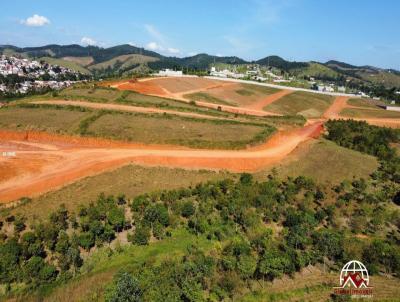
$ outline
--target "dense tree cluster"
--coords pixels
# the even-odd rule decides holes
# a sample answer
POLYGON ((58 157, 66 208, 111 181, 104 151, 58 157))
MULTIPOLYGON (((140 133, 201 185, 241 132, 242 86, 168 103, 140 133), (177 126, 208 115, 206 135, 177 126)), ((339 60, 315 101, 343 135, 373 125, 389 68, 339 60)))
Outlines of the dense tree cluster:
MULTIPOLYGON (((0 223, 0 283, 8 285, 17 283, 26 285, 27 291, 37 286, 65 280, 79 273, 83 256, 102 246, 111 244, 117 237, 126 236, 130 245, 145 246, 174 235, 175 231, 181 229, 210 242, 210 250, 191 245, 181 257, 168 257, 160 263, 148 262, 117 274, 105 292, 105 301, 202 301, 208 298, 214 302, 235 297, 256 282, 262 286, 267 282, 286 274, 290 275, 309 265, 322 265, 326 268, 339 270, 344 263, 352 259, 357 259, 363 262, 372 274, 383 272, 400 277, 400 213, 397 206, 399 198, 398 170, 395 166, 395 172, 380 169, 371 179, 360 179, 346 180, 331 188, 318 185, 312 179, 302 176, 281 180, 273 173, 263 181, 254 181, 252 174, 242 174, 238 180, 227 179, 199 184, 193 187, 148 193, 128 200, 123 194, 116 197, 100 195, 95 203, 80 207, 77 214, 70 213, 63 207, 52 213, 47 221, 29 225, 21 215, 9 216, 0 223)), ((344 146, 376 155, 380 158, 383 166, 398 157, 390 147, 390 143, 398 140, 398 132, 385 129, 375 128, 358 122, 331 121, 326 125, 329 132, 327 137, 344 146)))

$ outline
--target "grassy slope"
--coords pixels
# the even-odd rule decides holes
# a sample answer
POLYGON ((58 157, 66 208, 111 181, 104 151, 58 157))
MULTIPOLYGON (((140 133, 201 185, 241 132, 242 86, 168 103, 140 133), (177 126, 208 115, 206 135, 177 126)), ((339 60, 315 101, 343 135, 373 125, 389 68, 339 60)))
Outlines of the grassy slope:
POLYGON ((74 62, 80 65, 85 66, 86 66, 92 63, 94 59, 90 56, 84 57, 73 57, 69 56, 71 57, 63 57, 62 59, 66 61, 74 62))
POLYGON ((11 106, 0 109, 0 127, 13 130, 37 130, 55 133, 100 137, 119 140, 159 144, 171 144, 196 147, 211 148, 223 148, 234 149, 243 148, 250 144, 256 144, 263 141, 274 131, 273 127, 263 123, 251 123, 235 121, 221 121, 208 119, 188 118, 171 115, 134 113, 117 111, 106 111, 87 109, 81 112, 81 107, 45 105, 31 105, 35 108, 23 108, 11 106))
POLYGON ((37 60, 42 60, 52 65, 56 65, 63 66, 63 67, 71 69, 84 74, 91 74, 91 72, 87 69, 81 65, 75 62, 70 61, 62 59, 53 58, 49 57, 42 57, 37 60))
POLYGON ((301 77, 302 76, 320 77, 323 76, 335 78, 339 76, 339 73, 335 71, 328 67, 318 63, 311 62, 308 67, 293 70, 292 72, 296 75, 301 77))
POLYGON ((285 96, 264 108, 265 110, 274 112, 282 114, 300 114, 310 118, 320 117, 333 101, 333 97, 331 96, 319 94, 303 92, 298 91, 291 94, 285 96))
POLYGON ((234 149, 243 148, 247 145, 262 142, 273 132, 273 128, 265 125, 254 125, 236 122, 229 122, 223 123, 219 121, 203 119, 197 119, 183 118, 176 116, 129 114, 120 114, 105 114, 93 122, 88 128, 85 134, 91 136, 103 137, 112 139, 123 140, 153 144, 170 144, 187 146, 205 148, 223 148, 234 149))
POLYGON ((384 71, 380 71, 377 73, 358 72, 358 76, 359 74, 363 79, 371 82, 375 84, 381 84, 388 88, 396 87, 400 87, 400 76, 399 76, 395 74, 384 71))
POLYGON ((60 110, 43 108, 39 109, 22 108, 14 107, 8 107, 0 109, 0 128, 4 128, 12 130, 38 130, 56 133, 66 133, 71 134, 75 133, 78 129, 80 121, 90 116, 91 112, 83 112, 67 110, 60 110))
POLYGON ((400 119, 400 112, 384 110, 385 109, 361 109, 345 108, 345 109, 341 111, 340 115, 345 117, 358 118, 387 118, 400 119))
POLYGON ((345 179, 351 179, 354 177, 358 178, 362 177, 367 178, 379 166, 376 158, 362 153, 341 147, 332 142, 322 139, 314 140, 304 143, 298 147, 296 151, 288 157, 286 162, 283 162, 277 166, 278 173, 281 177, 302 175, 310 177, 321 183, 337 183, 345 179))
POLYGON ((64 203, 69 211, 75 211, 80 204, 88 204, 97 198, 100 193, 104 192, 110 195, 117 195, 123 192, 129 198, 148 192, 158 190, 178 188, 192 185, 209 180, 215 180, 233 176, 233 174, 222 172, 202 171, 195 171, 179 169, 172 169, 157 167, 153 168, 129 165, 94 176, 88 177, 66 186, 56 191, 47 193, 39 197, 34 198, 32 202, 11 210, 11 213, 20 213, 24 215, 29 219, 40 218, 47 218, 49 213, 56 210, 60 204, 64 203))
POLYGON ((198 107, 194 105, 179 101, 158 97, 145 95, 129 91, 120 91, 107 88, 100 88, 98 87, 94 89, 74 87, 65 89, 59 95, 67 99, 77 99, 103 103, 116 103, 144 107, 151 107, 162 108, 180 111, 196 112, 204 114, 223 116, 229 116, 233 117, 235 115, 206 108, 198 107))
POLYGON ((378 108, 373 102, 366 99, 358 98, 352 98, 347 101, 347 103, 348 105, 360 107, 369 108, 373 108, 378 109, 378 108))
MULTIPOLYGON (((146 262, 153 262, 156 264, 167 258, 172 259, 182 256, 191 245, 195 244, 202 250, 208 251, 213 248, 214 242, 206 240, 204 237, 196 237, 185 230, 179 229, 172 232, 172 237, 163 240, 147 246, 134 246, 130 245, 123 247, 121 252, 108 256, 106 249, 102 249, 96 252, 91 259, 82 269, 85 273, 77 279, 59 287, 47 296, 43 301, 71 302, 78 301, 102 301, 105 285, 110 282, 114 273, 122 268, 126 270, 131 270, 138 267, 146 262)), ((38 297, 36 295, 29 300, 24 301, 37 301, 38 297)))
POLYGON ((235 103, 231 102, 228 100, 224 100, 216 97, 204 92, 196 92, 198 93, 187 94, 183 97, 192 101, 199 101, 212 103, 217 104, 232 106, 237 106, 235 103))
POLYGON ((101 69, 113 68, 114 66, 117 62, 122 63, 121 67, 119 68, 125 69, 137 64, 143 64, 145 63, 157 61, 159 59, 152 57, 145 56, 143 55, 133 54, 131 55, 123 55, 115 57, 107 61, 92 65, 88 67, 90 70, 101 69))

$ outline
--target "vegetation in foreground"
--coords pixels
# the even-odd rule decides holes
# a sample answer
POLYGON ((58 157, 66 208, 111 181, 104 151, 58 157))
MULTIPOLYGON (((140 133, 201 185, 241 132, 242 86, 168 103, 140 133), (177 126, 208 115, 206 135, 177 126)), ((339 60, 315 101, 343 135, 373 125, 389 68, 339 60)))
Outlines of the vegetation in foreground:
POLYGON ((4 295, 24 297, 29 293, 41 297, 50 295, 58 285, 67 284, 91 271, 103 272, 123 268, 105 289, 97 287, 97 292, 89 294, 97 300, 122 301, 125 293, 130 292, 137 299, 127 301, 219 301, 236 298, 251 293, 256 300, 258 293, 262 295, 265 284, 284 275, 292 275, 306 266, 320 264, 326 269, 338 270, 348 259, 361 259, 372 274, 385 273, 398 279, 400 272, 399 228, 400 158, 389 144, 399 142, 399 131, 371 126, 363 122, 345 121, 329 121, 327 138, 347 147, 377 156, 381 165, 370 179, 345 180, 331 189, 324 189, 310 179, 302 176, 281 180, 273 172, 265 181, 255 182, 251 174, 242 174, 238 181, 228 179, 200 184, 194 187, 144 194, 129 200, 124 194, 116 197, 101 195, 94 204, 81 207, 77 213, 70 213, 63 207, 51 214, 49 219, 29 226, 21 216, 10 216, 3 222, 0 250, 0 280, 4 285, 4 295), (139 261, 129 264, 113 253, 124 243, 146 249, 165 241, 174 242, 174 236, 194 236, 201 241, 175 255, 170 249, 170 256, 152 261, 139 261), (104 251, 109 251, 109 261, 91 262, 102 246, 104 251))

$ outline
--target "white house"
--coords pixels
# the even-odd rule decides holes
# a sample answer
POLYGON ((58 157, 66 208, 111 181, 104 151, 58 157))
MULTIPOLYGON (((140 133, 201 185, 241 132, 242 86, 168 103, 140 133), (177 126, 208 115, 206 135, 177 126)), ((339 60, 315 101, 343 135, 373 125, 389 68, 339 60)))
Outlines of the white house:
POLYGON ((156 75, 161 76, 177 76, 175 77, 183 76, 183 72, 181 71, 176 71, 169 69, 162 69, 164 70, 160 70, 156 75))

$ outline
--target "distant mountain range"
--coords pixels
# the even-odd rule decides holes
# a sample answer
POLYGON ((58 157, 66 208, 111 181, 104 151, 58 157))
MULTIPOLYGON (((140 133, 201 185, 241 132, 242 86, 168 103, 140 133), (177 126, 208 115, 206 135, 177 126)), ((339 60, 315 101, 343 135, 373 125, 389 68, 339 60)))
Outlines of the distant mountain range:
POLYGON ((278 69, 283 72, 302 77, 314 77, 318 79, 341 81, 355 81, 361 84, 381 84, 388 88, 395 87, 400 87, 400 72, 392 69, 385 69, 369 66, 356 66, 342 62, 332 60, 325 63, 315 62, 293 62, 285 60, 278 56, 269 56, 259 60, 250 62, 237 57, 215 56, 204 54, 181 58, 164 56, 158 53, 126 44, 107 48, 103 48, 95 46, 83 46, 75 44, 71 45, 48 45, 40 47, 29 47, 21 48, 10 45, 0 45, 0 53, 8 55, 18 55, 24 57, 44 60, 50 63, 70 68, 83 73, 101 76, 115 74, 126 75, 133 72, 141 72, 166 68, 175 68, 179 69, 186 68, 199 71, 208 69, 213 63, 219 63, 232 65, 249 64, 255 63, 260 65, 278 69))

